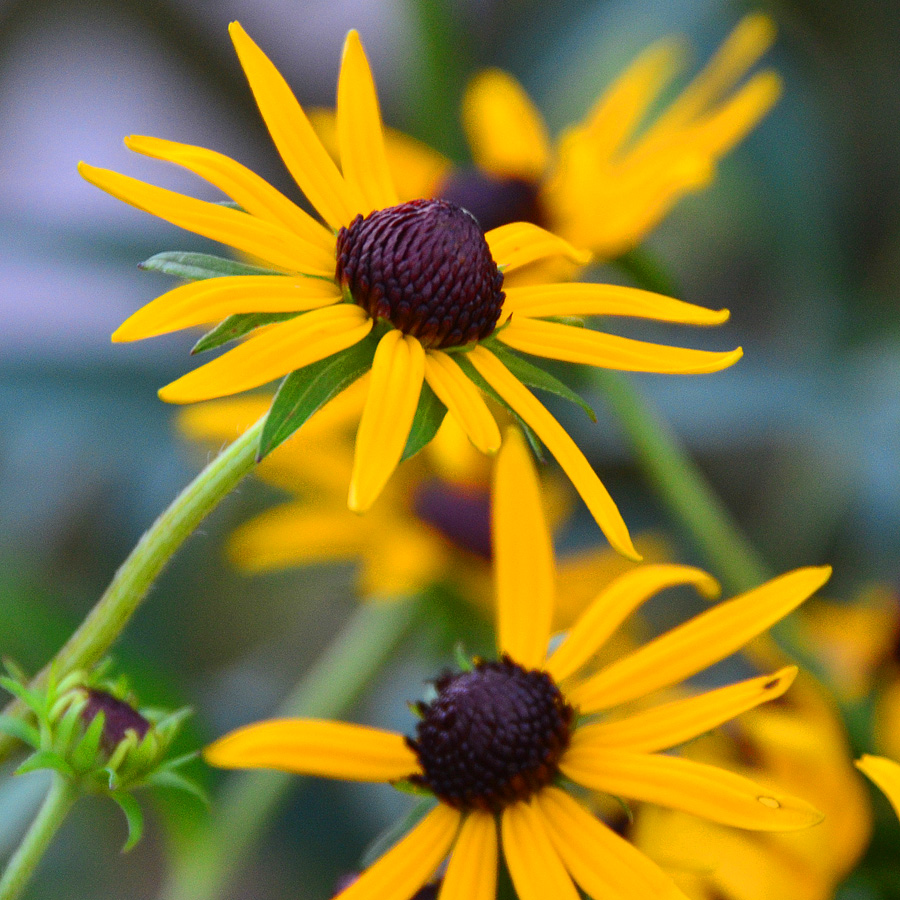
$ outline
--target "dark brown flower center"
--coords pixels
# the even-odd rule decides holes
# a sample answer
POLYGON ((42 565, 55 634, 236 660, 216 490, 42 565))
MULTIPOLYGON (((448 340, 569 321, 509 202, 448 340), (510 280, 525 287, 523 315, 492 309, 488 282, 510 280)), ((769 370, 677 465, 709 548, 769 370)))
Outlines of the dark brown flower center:
POLYGON ((485 338, 493 332, 501 312, 504 295, 502 289, 503 277, 491 256, 485 237, 475 218, 458 206, 442 200, 418 200, 375 211, 366 217, 358 216, 338 233, 336 277, 356 302, 374 318, 386 318, 398 329, 419 339, 426 347, 439 348, 458 346, 485 338))
POLYGON ((535 182, 518 178, 495 178, 473 169, 455 170, 440 187, 440 196, 472 213, 485 231, 518 221, 523 221, 546 227, 546 220, 540 199, 538 186, 535 182))
POLYGON ((101 739, 101 745, 106 752, 111 753, 124 738, 129 730, 135 731, 138 739, 142 739, 149 729, 150 723, 130 705, 107 692, 95 689, 87 689, 88 701, 81 713, 83 721, 89 725, 100 712, 104 713, 104 724, 101 739))
POLYGON ((551 782, 557 774, 559 760, 569 744, 574 713, 547 672, 525 669, 506 657, 496 662, 478 662, 471 672, 445 674, 436 683, 438 695, 431 703, 418 705, 422 717, 409 744, 416 753, 424 774, 412 780, 432 791, 439 799, 456 808, 496 811, 517 800, 523 800, 551 782))

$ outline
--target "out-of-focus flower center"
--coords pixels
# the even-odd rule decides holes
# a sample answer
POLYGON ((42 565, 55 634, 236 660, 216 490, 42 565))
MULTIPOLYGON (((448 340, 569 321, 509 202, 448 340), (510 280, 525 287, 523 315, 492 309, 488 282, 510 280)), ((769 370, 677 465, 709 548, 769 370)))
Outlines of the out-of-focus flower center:
POLYGON ((418 517, 436 530, 453 545, 473 553, 487 560, 491 560, 490 498, 487 490, 451 484, 437 479, 432 479, 417 486, 413 498, 413 510, 418 517))
POLYGON ((529 222, 543 227, 547 225, 539 194, 539 187, 535 182, 518 178, 495 178, 473 169, 454 171, 445 181, 439 191, 440 197, 457 205, 472 213, 485 231, 518 221, 529 222))
POLYGON ((133 730, 139 739, 143 739, 150 727, 150 723, 127 703, 107 692, 95 689, 87 689, 88 701, 81 713, 83 721, 89 725, 100 712, 104 713, 104 724, 101 739, 101 745, 105 751, 111 753, 124 738, 129 730, 133 730))
POLYGON ((458 346, 486 338, 493 332, 501 312, 504 295, 502 289, 503 277, 491 256, 485 237, 476 220, 460 206, 441 200, 418 200, 375 211, 364 218, 360 215, 338 233, 336 277, 357 304, 375 318, 388 319, 398 330, 418 338, 425 347, 440 348, 458 346))
POLYGON ((418 704, 422 717, 409 744, 417 755, 424 774, 412 780, 432 791, 440 800, 456 808, 496 811, 516 801, 525 799, 555 779, 560 758, 569 744, 574 713, 547 672, 525 669, 506 657, 496 662, 479 661, 471 672, 445 674, 435 683, 438 695, 432 702, 418 704))

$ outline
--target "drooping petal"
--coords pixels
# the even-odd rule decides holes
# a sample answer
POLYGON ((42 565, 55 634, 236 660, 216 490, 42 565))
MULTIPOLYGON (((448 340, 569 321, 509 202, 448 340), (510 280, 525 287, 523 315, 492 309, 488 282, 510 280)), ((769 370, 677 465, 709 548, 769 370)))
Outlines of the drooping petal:
POLYGON ((491 502, 494 570, 497 596, 497 637, 499 650, 526 668, 540 668, 544 660, 550 635, 554 599, 555 569, 551 535, 544 516, 537 473, 521 432, 516 428, 509 428, 495 465, 491 502))
POLYGON ((299 774, 355 781, 378 782, 403 779, 419 771, 417 758, 402 735, 355 724, 319 720, 277 719, 242 727, 219 739, 204 750, 204 758, 212 765, 223 768, 272 769, 299 774))
POLYGON ((709 731, 745 712, 763 703, 781 696, 791 685, 798 671, 796 666, 788 666, 776 673, 751 679, 704 693, 697 696, 674 701, 640 712, 617 721, 590 724, 578 729, 572 738, 572 746, 593 746, 605 748, 619 748, 637 752, 650 753, 674 747, 709 731))
POLYGON ((492 229, 485 234, 492 257, 497 265, 503 267, 506 274, 529 263, 552 256, 562 256, 581 265, 586 265, 592 255, 588 252, 579 250, 563 239, 533 224, 524 222, 515 222, 492 229))
POLYGON ((371 331, 372 321, 362 309, 351 304, 338 304, 311 311, 288 321, 274 325, 251 337, 247 341, 159 390, 160 399, 173 403, 186 403, 226 396, 263 385, 291 371, 301 368, 357 343, 371 331))
POLYGON ((468 354, 468 358, 479 373, 497 393, 534 431, 565 471, 613 547, 630 559, 640 559, 632 543, 626 526, 614 502, 582 453, 562 427, 525 386, 491 353, 483 347, 477 346, 468 354))
POLYGON ((855 762, 856 767, 861 771, 882 790, 890 802, 896 814, 900 817, 900 764, 892 760, 882 757, 865 754, 855 762))
POLYGON ((570 701, 586 713, 610 708, 687 678, 736 651, 801 604, 828 580, 831 570, 828 566, 803 568, 785 574, 695 617, 604 668, 569 692, 570 701))
POLYGON ((365 214, 374 210, 395 205, 399 202, 388 167, 381 115, 374 80, 358 33, 352 29, 345 39, 337 93, 337 128, 341 166, 345 180, 361 197, 365 207, 358 211, 365 214))
POLYGON ((498 862, 498 850, 497 827, 493 814, 475 810, 467 814, 458 835, 438 896, 438 900, 495 900, 498 862))
POLYGON ((480 169, 498 178, 516 178, 533 181, 540 180, 549 165, 550 155, 549 139, 542 117, 520 84, 509 74, 498 69, 490 69, 481 72, 472 79, 463 98, 462 117, 475 165, 480 169))
POLYGON ((407 441, 418 404, 424 377, 425 351, 417 338, 392 329, 380 340, 373 362, 370 387, 357 434, 348 505, 353 511, 362 512, 369 508, 381 492, 400 460, 407 441))
POLYGON ((717 581, 707 573, 697 568, 672 564, 644 565, 621 575, 602 589, 580 617, 547 661, 546 669, 558 682, 568 677, 588 662, 631 612, 662 590, 677 585, 691 584, 711 599, 717 596, 720 589, 717 581))
POLYGON ((803 800, 762 787, 751 780, 719 768, 691 760, 658 754, 644 754, 592 746, 569 747, 559 767, 566 777, 590 789, 679 810, 727 825, 761 831, 788 831, 804 829, 821 822, 823 815, 803 800))
POLYGON ((508 346, 529 354, 570 362, 626 371, 684 374, 712 373, 731 366, 741 358, 743 351, 739 348, 729 352, 716 352, 674 347, 635 340, 566 324, 513 316, 509 324, 497 333, 498 339, 508 346))
POLYGON ((578 894, 573 883, 547 833, 542 814, 533 802, 518 802, 504 809, 501 820, 501 830, 503 853, 519 900, 578 900, 578 894))
POLYGON ((229 30, 243 69, 269 132, 283 160, 302 191, 329 225, 335 230, 348 225, 364 205, 355 190, 345 181, 313 130, 306 116, 286 82, 271 62, 237 22, 231 22, 229 30))
POLYGON ((332 281, 318 278, 264 276, 233 276, 189 282, 163 294, 141 308, 124 322, 112 335, 112 342, 133 341, 220 321, 233 314, 263 312, 301 312, 337 303, 341 298, 341 292, 332 281))
POLYGON ((484 454, 493 454, 499 449, 501 441, 500 431, 481 394, 448 354, 438 350, 428 350, 425 359, 425 378, 429 385, 463 429, 474 446, 484 454))

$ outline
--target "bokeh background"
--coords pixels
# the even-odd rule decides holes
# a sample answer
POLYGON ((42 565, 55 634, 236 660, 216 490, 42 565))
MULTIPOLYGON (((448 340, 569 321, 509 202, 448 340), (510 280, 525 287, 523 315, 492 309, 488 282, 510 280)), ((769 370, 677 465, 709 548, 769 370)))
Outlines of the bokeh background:
MULTIPOLYGON (((768 59, 786 79, 785 95, 771 115, 724 164, 713 187, 681 203, 648 243, 669 269, 686 300, 733 310, 730 324, 695 339, 715 348, 744 345, 746 357, 731 371, 703 378, 639 377, 641 387, 684 442, 773 568, 827 562, 837 567, 830 594, 849 598, 870 582, 897 583, 900 542, 900 129, 900 5, 890 0, 787 0, 755 5, 708 0, 420 0, 104 0, 1 0, 0 22, 0 651, 32 670, 42 665, 84 615, 145 527, 204 463, 206 454, 181 442, 155 389, 187 370, 192 336, 182 334, 133 345, 111 345, 108 335, 127 315, 168 286, 166 278, 137 270, 136 263, 163 249, 217 250, 209 244, 117 202, 78 179, 79 158, 212 200, 212 192, 188 174, 128 153, 121 137, 138 132, 208 146, 237 158, 289 193, 289 181, 265 133, 227 37, 227 22, 237 17, 281 69, 305 105, 332 105, 342 38, 349 27, 360 29, 375 72, 386 120, 465 162, 457 104, 467 78, 485 64, 506 67, 525 84, 555 132, 575 119, 639 50, 671 31, 689 35, 701 63, 748 9, 765 10, 777 21, 780 39, 768 59)), ((115 657, 150 702, 191 703, 198 711, 185 742, 193 747, 230 727, 268 714, 354 607, 352 572, 341 566, 246 579, 222 564, 222 535, 276 496, 249 482, 222 506, 176 558, 119 644, 115 657)), ((385 789, 306 784, 299 785, 232 896, 258 899, 327 897, 336 873, 352 868, 365 844, 403 805, 385 789)), ((205 816, 200 808, 154 806, 145 841, 126 858, 119 855, 125 827, 111 803, 84 802, 60 835, 28 898, 152 898, 159 888, 168 842, 178 841, 179 821, 205 816)), ((599 403, 598 426, 559 410, 636 527, 667 531, 689 560, 691 553, 637 474, 620 431, 599 403)), ((403 651, 354 715, 407 728, 403 700, 434 666, 428 644, 403 651)), ((7 854, 39 802, 44 782, 37 774, 0 784, 0 858, 7 854)), ((566 539, 583 544, 599 539, 590 521, 578 518, 566 539)))

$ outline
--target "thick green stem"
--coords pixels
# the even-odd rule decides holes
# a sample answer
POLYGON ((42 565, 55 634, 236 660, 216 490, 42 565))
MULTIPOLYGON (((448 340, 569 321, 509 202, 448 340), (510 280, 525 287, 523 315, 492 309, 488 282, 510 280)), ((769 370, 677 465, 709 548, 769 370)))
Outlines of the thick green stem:
MULTIPOLYGON (((149 589, 170 558, 201 522, 253 467, 264 419, 261 419, 213 460, 182 492, 148 530, 116 573, 108 588, 79 627, 51 661, 34 679, 32 687, 42 687, 52 666, 60 678, 74 669, 91 667, 105 654, 118 637, 142 602, 149 589)), ((0 734, 0 761, 6 758, 15 745, 14 739, 0 734)), ((14 701, 3 710, 8 716, 26 715, 26 707, 19 701, 14 701)))
MULTIPOLYGON (((223 896, 292 785, 297 783, 295 776, 279 772, 262 771, 234 774, 217 802, 211 822, 181 854, 179 861, 160 894, 161 900, 211 900, 223 896)), ((302 679, 276 713, 282 717, 332 718, 341 715, 356 701, 375 673, 390 657, 415 620, 418 608, 414 602, 362 605, 313 669, 302 679)))
POLYGON ((64 777, 54 772, 50 789, 37 815, 8 864, 0 881, 0 900, 14 900, 19 897, 37 867, 52 839, 79 795, 77 787, 64 777))

